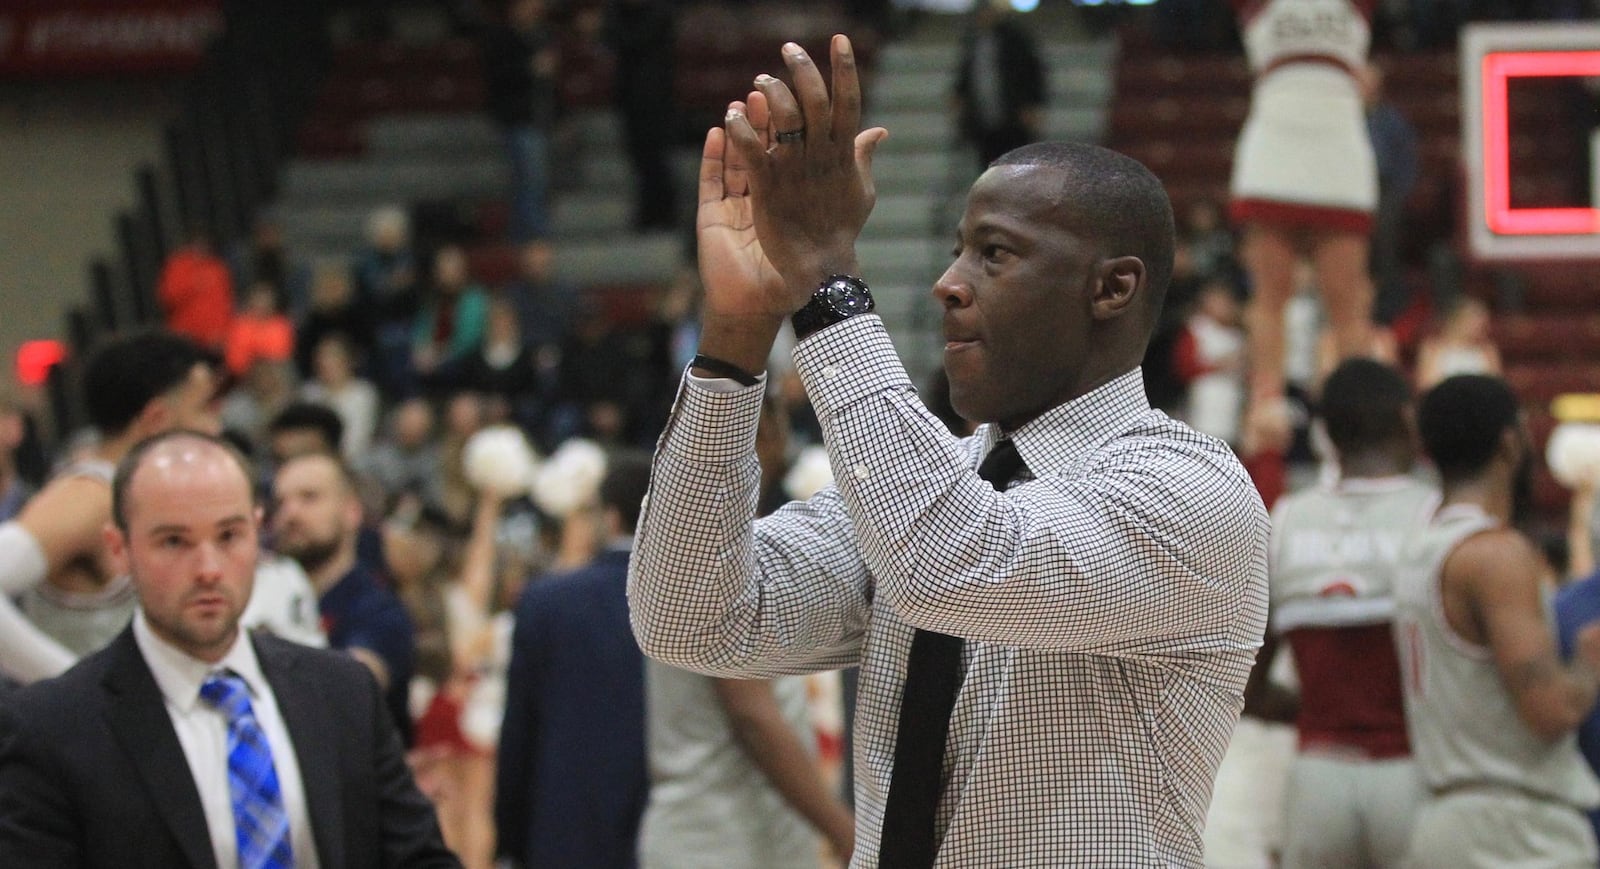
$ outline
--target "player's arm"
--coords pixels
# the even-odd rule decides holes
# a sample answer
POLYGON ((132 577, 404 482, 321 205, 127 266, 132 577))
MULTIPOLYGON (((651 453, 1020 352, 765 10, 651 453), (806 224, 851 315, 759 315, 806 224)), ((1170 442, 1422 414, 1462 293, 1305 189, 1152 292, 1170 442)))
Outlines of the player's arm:
POLYGON ((784 717, 768 680, 713 679, 715 694, 728 719, 733 733, 742 748, 787 803, 825 837, 840 858, 848 862, 854 846, 854 817, 823 783, 811 754, 805 748, 784 717))
POLYGON ((58 675, 71 666, 76 657, 57 641, 42 632, 18 610, 11 598, 38 585, 71 561, 82 556, 99 556, 104 524, 110 513, 110 493, 104 486, 91 480, 65 479, 50 486, 31 499, 17 519, 0 525, 0 671, 27 683, 58 675))
POLYGON ((1524 536, 1512 530, 1502 529, 1479 534, 1465 540, 1445 561, 1442 580, 1446 590, 1457 589, 1463 594, 1468 613, 1490 650, 1500 676, 1522 721, 1542 739, 1555 740, 1574 730, 1593 707, 1600 684, 1600 626, 1591 626, 1578 634, 1576 659, 1570 665, 1562 663, 1542 598, 1540 557, 1524 536))

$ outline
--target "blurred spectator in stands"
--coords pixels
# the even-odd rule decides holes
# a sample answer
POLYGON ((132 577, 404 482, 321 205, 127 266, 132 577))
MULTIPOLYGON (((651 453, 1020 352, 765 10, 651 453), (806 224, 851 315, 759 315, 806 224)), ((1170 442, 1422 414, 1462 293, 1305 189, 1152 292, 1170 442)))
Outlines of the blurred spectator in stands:
POLYGON ((310 272, 306 266, 291 262, 285 247, 282 224, 275 217, 265 215, 257 218, 248 237, 234 246, 228 259, 235 287, 249 287, 262 280, 276 288, 278 309, 296 317, 302 316, 309 306, 310 272))
POLYGON ((242 377, 259 361, 284 361, 292 358, 295 339, 294 325, 279 307, 279 293, 275 286, 265 281, 257 281, 249 286, 242 308, 229 326, 223 350, 227 369, 234 377, 242 377))
POLYGON ((1241 306, 1231 285, 1224 279, 1213 279, 1203 286, 1174 348, 1174 370, 1186 386, 1185 410, 1181 417, 1196 430, 1233 444, 1238 441, 1240 416, 1244 394, 1244 333, 1241 327, 1241 306))
POLYGON ((1148 398, 1152 406, 1176 415, 1181 409, 1187 393, 1186 383, 1179 377, 1174 365, 1176 345, 1185 328, 1187 318, 1203 282, 1195 266, 1193 251, 1186 238, 1180 237, 1175 245, 1173 271, 1160 318, 1150 340, 1141 368, 1148 398))
POLYGON ((465 251, 457 245, 445 245, 436 252, 428 289, 412 328, 412 363, 416 372, 422 375, 430 375, 442 365, 464 358, 478 349, 483 339, 487 320, 487 296, 481 287, 471 281, 465 251))
POLYGON ((649 331, 619 326, 593 300, 585 300, 562 351, 556 405, 548 436, 557 443, 577 434, 610 445, 653 442, 655 433, 648 431, 661 392, 660 379, 670 367, 665 358, 667 351, 664 338, 658 345, 649 331))
POLYGON ((527 431, 542 431, 546 400, 544 395, 536 347, 523 340, 516 310, 510 299, 500 297, 489 301, 486 332, 481 348, 446 366, 441 366, 435 379, 438 384, 479 393, 503 407, 508 419, 527 431))
POLYGON ((1047 95, 1045 66, 1033 37, 1004 0, 978 0, 970 25, 964 36, 962 54, 954 90, 954 101, 961 133, 977 149, 980 171, 999 155, 1019 146, 1041 139, 1047 95))
POLYGON ((1478 299, 1463 295, 1456 298, 1442 315, 1436 333, 1424 339, 1419 349, 1416 370, 1418 390, 1424 391, 1448 377, 1459 374, 1499 374, 1501 370, 1501 356, 1491 334, 1491 315, 1487 305, 1478 299))
POLYGON ((216 253, 209 232, 196 227, 190 231, 187 242, 170 253, 158 278, 157 295, 165 316, 165 322, 172 331, 191 338, 207 348, 223 348, 234 313, 234 287, 227 265, 216 253))
POLYGON ((513 241, 521 244, 550 235, 548 195, 550 136, 557 112, 556 88, 560 57, 556 34, 549 21, 546 0, 510 0, 503 20, 485 28, 481 37, 489 113, 500 126, 511 171, 512 201, 510 232, 513 241))
POLYGON ((409 219, 405 211, 396 205, 375 209, 367 220, 368 247, 359 255, 355 265, 356 300, 359 309, 368 312, 372 322, 374 346, 371 372, 379 387, 389 397, 401 396, 412 388, 411 375, 412 330, 418 307, 417 264, 411 244, 409 219))
POLYGON ((676 185, 671 155, 680 138, 674 90, 676 59, 676 4, 669 0, 607 0, 604 35, 614 54, 618 73, 614 78, 615 98, 622 117, 627 150, 633 171, 636 195, 633 223, 636 230, 671 230, 677 226, 676 185))
POLYGON ((1394 104, 1384 99, 1383 72, 1376 64, 1369 63, 1363 68, 1361 82, 1367 130, 1372 143, 1378 178, 1378 203, 1372 232, 1370 269, 1376 293, 1373 308, 1374 321, 1383 325, 1391 323, 1410 303, 1410 289, 1405 279, 1401 250, 1406 203, 1419 178, 1420 167, 1416 132, 1394 104))
POLYGON ((663 322, 670 324, 670 357, 672 369, 680 371, 688 365, 697 351, 700 337, 700 308, 703 291, 697 269, 691 265, 678 269, 671 283, 661 298, 658 315, 663 322))
POLYGON ((554 272, 554 248, 549 242, 536 241, 522 246, 519 258, 519 277, 505 286, 504 293, 512 302, 519 319, 520 330, 524 341, 539 350, 558 349, 571 327, 579 290, 569 282, 559 279, 554 272))
POLYGON ((224 429, 240 436, 250 446, 249 455, 258 458, 267 454, 269 445, 269 426, 272 420, 295 399, 297 392, 297 379, 292 365, 288 362, 260 359, 253 364, 239 385, 228 393, 221 406, 221 418, 224 429))
POLYGON ((412 620, 385 582, 380 564, 358 557, 357 541, 364 519, 354 474, 336 455, 318 452, 292 457, 279 467, 275 480, 272 525, 277 551, 300 562, 319 594, 319 607, 330 648, 344 650, 368 667, 385 693, 386 703, 408 746, 412 731, 407 697, 416 654, 412 620))
POLYGON ((322 404, 296 401, 283 408, 271 421, 268 428, 269 458, 274 464, 274 474, 277 466, 296 456, 320 452, 337 453, 343 437, 343 421, 336 411, 322 404))
POLYGON ((309 309, 299 321, 296 346, 296 364, 302 376, 309 377, 312 373, 314 350, 324 336, 331 333, 343 334, 352 347, 360 370, 369 370, 373 347, 373 310, 356 295, 347 269, 333 264, 325 264, 317 269, 312 285, 309 309))
POLYGON ((435 420, 432 406, 423 398, 411 398, 398 405, 390 412, 387 437, 380 439, 357 463, 360 470, 374 479, 391 498, 409 494, 414 496, 423 503, 438 506, 444 502, 441 449, 434 436, 435 420))
POLYGON ((1181 235, 1192 257, 1193 269, 1199 280, 1204 281, 1220 278, 1237 285, 1243 281, 1236 255, 1236 239, 1224 222, 1222 209, 1216 201, 1210 198, 1196 199, 1186 210, 1181 235))
POLYGON ((33 487, 24 480, 18 470, 16 455, 26 439, 27 419, 21 406, 8 391, 0 390, 0 524, 17 516, 33 492, 33 487))
POLYGON ((475 490, 464 474, 463 456, 466 442, 485 425, 485 402, 480 394, 464 391, 451 396, 445 406, 445 427, 441 447, 441 466, 442 494, 440 505, 452 521, 465 524, 475 497, 475 490))
POLYGON ((352 347, 342 334, 331 333, 322 337, 315 349, 313 364, 314 376, 301 389, 302 400, 328 406, 337 412, 344 426, 339 448, 348 461, 356 461, 368 451, 377 426, 380 404, 378 393, 372 383, 355 375, 352 347))

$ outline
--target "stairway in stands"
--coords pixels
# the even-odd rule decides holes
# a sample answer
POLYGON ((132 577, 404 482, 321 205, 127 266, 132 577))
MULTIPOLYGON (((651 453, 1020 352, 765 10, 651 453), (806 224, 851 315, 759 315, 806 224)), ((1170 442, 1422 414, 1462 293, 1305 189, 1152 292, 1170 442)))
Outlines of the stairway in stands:
MULTIPOLYGON (((497 131, 482 112, 484 97, 479 55, 473 43, 436 34, 431 38, 345 45, 339 52, 317 108, 299 133, 299 157, 287 169, 275 208, 292 251, 305 260, 340 261, 361 247, 366 217, 374 207, 387 204, 453 211, 476 230, 469 251, 473 274, 489 286, 505 282, 516 272, 516 251, 503 242, 508 180, 497 131)), ((868 122, 892 131, 874 164, 879 201, 860 242, 860 260, 912 376, 922 383, 938 365, 943 338, 929 287, 946 266, 965 191, 978 174, 975 156, 960 145, 948 107, 965 17, 928 15, 903 36, 883 45, 859 39, 868 122)), ((618 118, 610 106, 610 71, 600 57, 577 55, 561 86, 567 113, 557 134, 554 209, 557 272, 580 287, 665 284, 684 261, 684 236, 634 233, 629 229, 631 171, 623 155, 618 118)), ((812 6, 801 13, 781 3, 758 15, 745 8, 706 3, 686 9, 680 24, 677 87, 689 133, 717 121, 728 98, 744 94, 757 71, 780 72, 777 49, 787 39, 798 39, 820 58, 828 34, 849 28, 839 13, 812 6)), ((1105 134, 1115 42, 1083 36, 1069 7, 1035 13, 1030 20, 1050 68, 1048 134, 1053 138, 1099 142, 1105 134)), ((698 149, 687 133, 674 161, 684 200, 692 196, 698 149)))

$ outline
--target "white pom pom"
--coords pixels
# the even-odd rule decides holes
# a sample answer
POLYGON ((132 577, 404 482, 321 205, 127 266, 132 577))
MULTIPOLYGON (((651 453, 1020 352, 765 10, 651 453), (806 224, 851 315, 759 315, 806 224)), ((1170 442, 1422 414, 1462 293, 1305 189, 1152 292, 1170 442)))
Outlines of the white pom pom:
POLYGON ((536 505, 546 514, 558 518, 565 518, 581 507, 594 504, 598 499, 599 486, 606 472, 606 459, 604 451, 597 444, 585 439, 573 438, 565 442, 542 464, 534 478, 531 495, 536 505))
POLYGON ((486 428, 474 434, 466 443, 463 450, 463 469, 467 479, 476 490, 492 492, 503 497, 516 497, 528 491, 538 467, 538 458, 520 430, 513 426, 501 425, 486 428))
POLYGON ((1592 487, 1600 483, 1600 423, 1561 423, 1554 429, 1547 445, 1546 458, 1548 466, 1557 481, 1568 488, 1578 488, 1585 485, 1592 487))
POLYGON ((826 450, 819 446, 808 446, 801 451, 784 479, 784 488, 791 498, 798 500, 808 499, 834 482, 834 476, 826 450))

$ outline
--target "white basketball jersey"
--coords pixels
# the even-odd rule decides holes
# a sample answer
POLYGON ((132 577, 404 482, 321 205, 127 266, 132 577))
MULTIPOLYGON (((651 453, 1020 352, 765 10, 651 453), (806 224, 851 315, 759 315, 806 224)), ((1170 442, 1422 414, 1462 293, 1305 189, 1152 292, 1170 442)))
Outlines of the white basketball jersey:
POLYGON ((1440 511, 1423 533, 1406 545, 1397 591, 1397 635, 1413 754, 1426 785, 1436 790, 1458 786, 1500 785, 1583 809, 1600 806, 1600 786, 1577 749, 1574 733, 1550 743, 1534 735, 1518 716, 1512 698, 1501 681, 1489 649, 1463 640, 1445 621, 1439 576, 1444 561, 1465 538, 1500 523, 1472 505, 1453 505, 1440 511))

